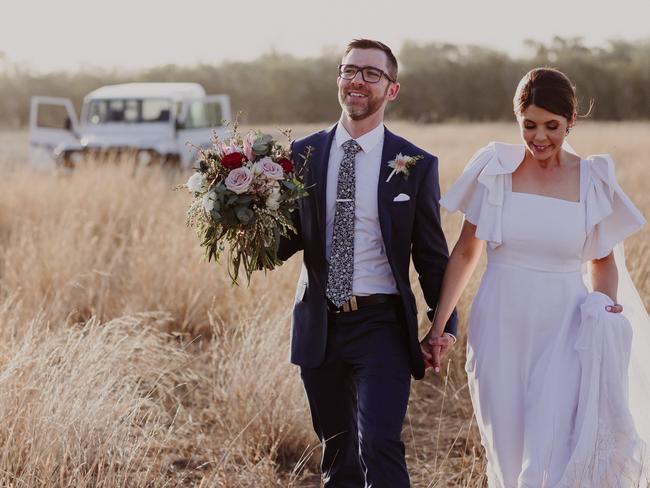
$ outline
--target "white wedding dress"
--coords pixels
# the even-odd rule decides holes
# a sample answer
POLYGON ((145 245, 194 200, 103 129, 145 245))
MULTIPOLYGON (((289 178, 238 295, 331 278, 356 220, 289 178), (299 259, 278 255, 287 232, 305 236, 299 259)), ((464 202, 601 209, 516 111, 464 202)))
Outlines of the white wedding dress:
POLYGON ((475 298, 469 320, 466 372, 473 405, 488 463, 488 483, 490 488, 648 487, 645 444, 649 440, 650 392, 647 374, 650 369, 650 327, 648 316, 626 272, 622 250, 617 248, 620 273, 619 300, 625 308, 623 315, 604 311, 611 300, 601 293, 589 293, 584 263, 608 255, 615 246, 646 222, 615 180, 613 163, 609 156, 594 156, 581 160, 580 202, 575 202, 531 194, 516 193, 511 190, 511 175, 524 158, 525 146, 492 142, 473 157, 463 173, 440 201, 449 211, 462 210, 467 220, 477 226, 476 236, 488 243, 488 265, 475 298), (637 327, 642 329, 637 339, 641 341, 640 376, 631 383, 634 407, 631 413, 627 383, 632 327, 627 318, 628 296, 637 327))

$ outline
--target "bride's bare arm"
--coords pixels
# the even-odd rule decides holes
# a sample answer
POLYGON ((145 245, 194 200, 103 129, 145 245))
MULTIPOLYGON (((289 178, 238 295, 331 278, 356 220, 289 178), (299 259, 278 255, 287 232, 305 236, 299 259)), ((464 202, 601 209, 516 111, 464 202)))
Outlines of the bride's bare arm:
POLYGON ((476 226, 465 220, 458 241, 454 247, 445 270, 438 302, 431 328, 421 343, 425 363, 437 370, 439 366, 439 358, 443 356, 449 346, 448 341, 443 341, 438 345, 429 343, 429 341, 442 336, 447 322, 471 276, 479 260, 483 246, 483 242, 475 237, 476 226))
POLYGON ((442 335, 445 325, 457 303, 477 264, 483 248, 483 242, 475 237, 476 226, 465 220, 462 227, 459 239, 454 247, 445 271, 438 303, 432 325, 433 333, 437 336, 442 335))
MULTIPOLYGON (((613 252, 604 258, 592 260, 590 268, 591 278, 594 291, 598 291, 610 297, 617 304, 618 272, 614 254, 613 252)), ((618 304, 608 308, 608 311, 617 313, 622 311, 622 307, 618 304)))

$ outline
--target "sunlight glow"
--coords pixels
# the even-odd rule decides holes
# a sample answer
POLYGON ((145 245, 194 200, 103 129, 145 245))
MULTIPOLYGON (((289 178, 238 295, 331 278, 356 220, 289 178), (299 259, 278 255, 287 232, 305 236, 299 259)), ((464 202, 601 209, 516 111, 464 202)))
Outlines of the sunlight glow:
POLYGON ((526 3, 516 0, 489 2, 417 0, 388 1, 384 0, 329 0, 318 3, 304 0, 281 0, 272 4, 258 0, 242 2, 217 2, 206 0, 188 0, 181 2, 142 0, 62 0, 58 2, 2 0, 13 4, 0 17, 0 69, 3 56, 12 63, 23 63, 38 71, 100 67, 140 68, 169 63, 183 64, 216 63, 226 60, 249 60, 272 50, 303 56, 319 55, 325 48, 339 50, 353 37, 379 38, 397 51, 406 39, 422 42, 472 43, 505 51, 514 55, 524 52, 524 38, 547 42, 557 35, 564 37, 583 37, 586 43, 600 45, 611 39, 635 40, 650 37, 650 2, 646 0, 619 0, 615 4, 608 2, 549 0, 539 3, 526 3))

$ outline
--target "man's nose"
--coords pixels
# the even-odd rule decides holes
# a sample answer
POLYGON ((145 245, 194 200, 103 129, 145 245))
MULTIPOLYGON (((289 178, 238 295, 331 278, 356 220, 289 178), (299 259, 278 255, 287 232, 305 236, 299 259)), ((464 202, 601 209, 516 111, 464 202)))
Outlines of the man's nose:
POLYGON ((360 71, 359 69, 352 79, 348 80, 352 83, 365 83, 361 69, 360 71))

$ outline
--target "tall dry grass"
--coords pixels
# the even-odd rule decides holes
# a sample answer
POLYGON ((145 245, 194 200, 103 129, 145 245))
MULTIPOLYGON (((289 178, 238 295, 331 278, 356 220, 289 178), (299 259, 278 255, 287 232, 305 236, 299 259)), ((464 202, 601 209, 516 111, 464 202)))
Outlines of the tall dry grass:
MULTIPOLYGON (((128 164, 84 167, 70 173, 49 174, 33 172, 24 164, 25 133, 0 133, 0 424, 0 486, 139 487, 178 486, 229 487, 318 486, 317 467, 319 452, 296 368, 288 364, 289 316, 299 265, 299 256, 269 275, 255 276, 250 287, 231 287, 224 267, 202 261, 196 238, 185 225, 186 193, 171 190, 188 175, 154 169, 138 169, 128 164)), ((471 411, 463 371, 463 348, 459 345, 451 354, 445 379, 430 377, 414 384, 404 435, 414 487, 484 486, 484 463, 471 411)), ((622 184, 645 214, 650 216, 650 196, 645 189, 645 159, 650 149, 649 124, 586 124, 571 135, 580 153, 613 152, 622 184)), ((517 141, 516 129, 510 124, 453 124, 421 127, 397 122, 390 128, 440 156, 443 190, 460 172, 465 162, 479 146, 492 139, 517 141)), ((627 250, 631 271, 646 302, 650 296, 647 228, 628 241, 627 250)), ((454 242, 460 222, 459 216, 443 215, 449 241, 454 242)), ((459 308, 464 318, 480 274, 476 274, 459 308)), ((297 127, 297 137, 315 127, 297 127)))

